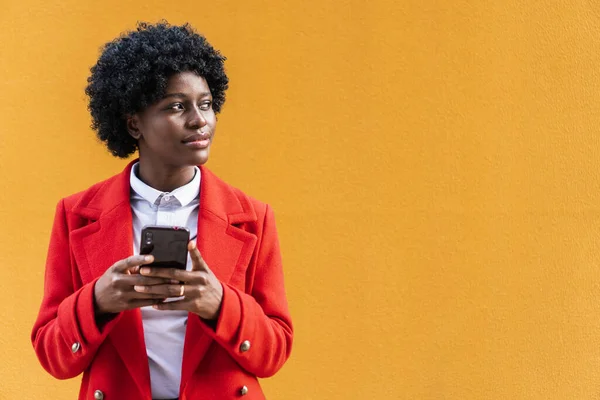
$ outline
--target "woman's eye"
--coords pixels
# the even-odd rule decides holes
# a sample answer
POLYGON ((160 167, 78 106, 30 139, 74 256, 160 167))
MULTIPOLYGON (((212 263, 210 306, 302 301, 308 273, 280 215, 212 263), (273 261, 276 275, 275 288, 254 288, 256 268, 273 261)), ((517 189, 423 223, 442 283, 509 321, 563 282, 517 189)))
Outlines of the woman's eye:
POLYGON ((209 101, 201 103, 200 108, 203 110, 209 110, 211 108, 212 104, 212 102, 209 101))
POLYGON ((180 103, 175 103, 171 105, 170 104, 169 109, 174 110, 183 110, 184 108, 182 104, 180 103))

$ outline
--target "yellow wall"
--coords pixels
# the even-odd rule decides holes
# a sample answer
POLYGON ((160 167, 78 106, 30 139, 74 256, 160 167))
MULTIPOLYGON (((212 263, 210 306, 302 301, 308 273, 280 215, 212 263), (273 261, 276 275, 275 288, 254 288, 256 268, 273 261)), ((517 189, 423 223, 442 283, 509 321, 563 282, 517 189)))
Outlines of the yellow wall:
POLYGON ((272 204, 276 212, 284 256, 289 299, 297 333, 292 358, 277 376, 263 383, 269 399, 600 399, 600 133, 600 5, 595 1, 445 1, 352 0, 225 2, 122 0, 54 2, 3 0, 0 13, 0 330, 0 399, 75 399, 79 380, 60 382, 47 375, 38 364, 28 338, 41 296, 44 259, 56 200, 121 170, 125 162, 110 157, 91 133, 83 89, 100 45, 141 20, 189 21, 227 56, 231 85, 209 166, 227 181, 272 204))

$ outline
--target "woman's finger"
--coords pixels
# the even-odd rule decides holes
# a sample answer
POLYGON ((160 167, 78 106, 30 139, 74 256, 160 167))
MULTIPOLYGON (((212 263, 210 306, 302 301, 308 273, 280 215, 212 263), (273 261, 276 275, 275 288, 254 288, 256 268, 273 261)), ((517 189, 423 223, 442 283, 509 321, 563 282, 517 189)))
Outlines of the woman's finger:
POLYGON ((190 271, 186 271, 174 268, 158 267, 143 266, 140 270, 140 274, 145 277, 162 278, 166 281, 188 282, 194 279, 194 275, 190 271))
POLYGON ((173 283, 194 284, 205 285, 208 281, 208 276, 213 274, 208 270, 198 270, 186 271, 173 268, 143 266, 140 270, 140 275, 147 277, 164 279, 165 282, 173 283))
POLYGON ((161 302, 153 305, 153 308, 160 310, 182 310, 189 311, 192 304, 191 300, 183 299, 181 300, 165 302, 161 302))
POLYGON ((148 285, 148 286, 153 285, 157 285, 171 283, 175 284, 180 282, 178 281, 172 280, 165 278, 153 277, 136 274, 136 275, 123 276, 120 280, 123 286, 148 285))
POLYGON ((149 293, 137 292, 139 291, 132 290, 127 296, 129 302, 141 300, 149 300, 153 299, 158 300, 164 299, 170 297, 162 294, 149 293))
POLYGON ((166 285, 158 285, 146 286, 140 285, 134 286, 134 290, 139 293, 150 294, 155 295, 159 295, 163 297, 176 297, 185 296, 187 291, 189 295, 193 289, 194 291, 194 286, 188 285, 178 284, 176 285, 170 284, 166 285))
POLYGON ((163 299, 158 298, 160 299, 146 299, 132 300, 128 303, 129 309, 133 309, 143 307, 150 306, 162 303, 163 299))
POLYGON ((135 255, 119 261, 115 263, 112 267, 113 272, 121 273, 125 274, 130 272, 131 270, 135 270, 135 268, 145 264, 150 264, 153 260, 153 256, 149 255, 135 255))

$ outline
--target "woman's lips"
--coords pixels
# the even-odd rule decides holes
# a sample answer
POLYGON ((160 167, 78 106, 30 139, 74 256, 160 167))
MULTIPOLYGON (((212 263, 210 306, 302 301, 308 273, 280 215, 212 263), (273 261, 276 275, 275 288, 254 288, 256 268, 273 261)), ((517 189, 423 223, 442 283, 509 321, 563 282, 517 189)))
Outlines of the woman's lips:
POLYGON ((207 148, 210 144, 210 134, 197 134, 199 133, 188 136, 182 140, 183 144, 189 147, 197 149, 202 149, 207 148))
POLYGON ((208 147, 210 143, 210 139, 198 139, 200 140, 186 141, 183 144, 189 147, 199 149, 203 149, 208 147))

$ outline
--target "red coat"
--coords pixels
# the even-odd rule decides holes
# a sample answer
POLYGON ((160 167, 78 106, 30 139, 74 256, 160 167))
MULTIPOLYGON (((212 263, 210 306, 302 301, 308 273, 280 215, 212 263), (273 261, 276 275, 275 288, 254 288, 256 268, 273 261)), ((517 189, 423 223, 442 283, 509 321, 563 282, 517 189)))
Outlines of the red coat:
MULTIPOLYGON (((220 315, 215 331, 206 325, 197 315, 189 314, 185 339, 180 392, 180 399, 235 399, 247 392, 243 399, 265 399, 256 377, 268 377, 277 372, 288 358, 291 350, 293 331, 285 294, 281 259, 273 212, 268 206, 251 198, 220 180, 206 168, 202 167, 197 245, 210 268, 223 284, 224 290, 220 315)), ((61 200, 57 207, 47 258, 43 301, 32 332, 32 342, 41 364, 53 376, 60 379, 72 378, 83 373, 79 399, 94 399, 94 394, 107 400, 151 400, 150 376, 139 309, 122 312, 99 331, 94 316, 93 289, 96 281, 114 262, 132 255, 132 218, 130 202, 130 164, 123 172, 84 191, 61 200)))

